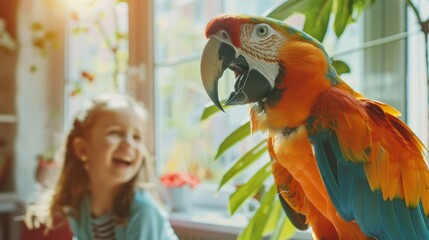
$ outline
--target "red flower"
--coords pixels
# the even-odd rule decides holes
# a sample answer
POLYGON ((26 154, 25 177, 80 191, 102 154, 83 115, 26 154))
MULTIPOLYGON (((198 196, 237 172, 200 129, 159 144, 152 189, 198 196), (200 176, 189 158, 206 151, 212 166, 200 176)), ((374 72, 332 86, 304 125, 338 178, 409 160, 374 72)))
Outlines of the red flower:
POLYGON ((85 79, 89 82, 93 82, 95 80, 95 76, 92 74, 86 71, 82 71, 81 75, 83 79, 85 79))
POLYGON ((75 11, 74 10, 71 14, 71 16, 72 20, 77 21, 79 20, 79 14, 75 11))
POLYGON ((186 185, 188 185, 192 188, 199 184, 200 180, 195 176, 185 173, 175 172, 177 173, 168 173, 163 175, 160 179, 163 184, 167 187, 182 187, 186 185))

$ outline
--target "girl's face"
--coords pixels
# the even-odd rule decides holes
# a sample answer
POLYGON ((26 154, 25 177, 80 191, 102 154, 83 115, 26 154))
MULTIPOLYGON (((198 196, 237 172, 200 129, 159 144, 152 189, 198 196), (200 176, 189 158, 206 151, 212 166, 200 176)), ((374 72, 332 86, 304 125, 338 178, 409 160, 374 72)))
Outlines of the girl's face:
POLYGON ((113 185, 125 183, 132 179, 138 172, 142 164, 143 157, 143 122, 141 117, 127 106, 116 106, 109 108, 103 109, 95 114, 94 122, 92 123, 88 133, 83 141, 89 168, 88 172, 90 180, 99 182, 100 180, 107 184, 113 184, 113 185))

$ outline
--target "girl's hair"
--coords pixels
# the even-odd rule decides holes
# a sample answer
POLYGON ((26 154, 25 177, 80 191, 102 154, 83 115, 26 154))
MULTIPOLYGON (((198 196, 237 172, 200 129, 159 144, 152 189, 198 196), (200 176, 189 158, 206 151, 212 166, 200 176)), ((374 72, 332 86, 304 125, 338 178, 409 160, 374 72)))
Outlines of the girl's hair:
MULTIPOLYGON (((80 205, 85 195, 89 194, 88 183, 89 179, 83 163, 75 153, 73 149, 73 141, 77 138, 84 138, 94 123, 97 115, 101 110, 108 109, 118 101, 122 103, 126 103, 128 107, 137 113, 143 121, 142 124, 146 124, 147 120, 147 114, 143 105, 129 97, 123 95, 111 94, 99 96, 90 101, 83 109, 79 111, 74 121, 65 143, 63 153, 63 166, 55 188, 51 194, 49 209, 48 219, 40 222, 45 222, 48 228, 52 227, 53 219, 59 217, 62 219, 67 216, 71 216, 77 219, 80 217, 80 205)), ((129 207, 134 195, 134 190, 138 183, 146 187, 150 187, 154 179, 154 170, 151 158, 147 150, 143 145, 144 150, 143 153, 144 158, 140 172, 123 186, 115 197, 112 211, 118 224, 126 224, 130 213, 129 207)))

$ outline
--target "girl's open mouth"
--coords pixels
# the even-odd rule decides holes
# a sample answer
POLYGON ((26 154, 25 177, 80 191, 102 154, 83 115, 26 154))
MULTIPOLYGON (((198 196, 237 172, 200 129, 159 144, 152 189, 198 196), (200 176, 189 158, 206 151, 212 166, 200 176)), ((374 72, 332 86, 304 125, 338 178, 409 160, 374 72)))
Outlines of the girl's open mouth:
POLYGON ((113 158, 113 164, 117 167, 128 167, 132 165, 132 162, 130 161, 124 160, 126 159, 117 158, 113 158))

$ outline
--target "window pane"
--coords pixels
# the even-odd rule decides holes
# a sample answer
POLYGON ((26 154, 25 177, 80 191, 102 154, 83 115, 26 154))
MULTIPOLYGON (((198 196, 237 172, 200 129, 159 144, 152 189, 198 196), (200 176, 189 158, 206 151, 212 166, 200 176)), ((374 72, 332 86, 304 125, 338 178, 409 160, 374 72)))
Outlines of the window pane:
POLYGON ((94 95, 107 92, 123 92, 125 88, 125 84, 128 56, 128 3, 115 0, 95 0, 93 1, 81 0, 79 1, 69 1, 70 5, 70 12, 67 38, 66 53, 66 60, 67 64, 66 69, 66 119, 70 119, 79 108, 84 100, 94 95))
MULTIPOLYGON (((408 79, 407 86, 407 106, 408 110, 407 114, 408 118, 407 118, 409 126, 413 129, 427 147, 429 142, 428 119, 428 86, 426 72, 426 64, 425 53, 425 43, 423 35, 421 32, 421 26, 419 25, 415 15, 411 8, 408 8, 407 16, 408 18, 408 31, 411 35, 407 40, 407 74, 408 79)), ((429 2, 423 0, 413 1, 413 2, 417 7, 423 19, 426 19, 429 14, 429 2)))
MULTIPOLYGON (((203 88, 200 77, 200 57, 206 41, 204 34, 205 27, 208 21, 222 12, 239 12, 251 14, 261 14, 276 1, 220 1, 210 0, 170 1, 155 1, 155 27, 156 31, 155 44, 156 68, 155 76, 156 86, 157 157, 160 163, 163 172, 176 170, 187 171, 196 174, 205 181, 218 183, 227 165, 255 145, 262 136, 258 134, 245 139, 232 149, 228 151, 218 160, 214 160, 217 149, 223 139, 241 123, 248 120, 248 106, 234 106, 234 111, 226 111, 226 113, 218 113, 202 123, 200 120, 205 104, 210 102, 203 88)), ((232 89, 234 80, 232 73, 228 72, 219 83, 219 92, 220 98, 226 98, 232 89)))
POLYGON ((157 63, 171 61, 175 58, 191 55, 199 54, 203 48, 205 43, 204 34, 205 25, 209 20, 220 12, 222 7, 222 2, 214 0, 198 0, 182 1, 162 0, 160 1, 155 1, 155 31, 156 36, 155 45, 156 48, 155 53, 157 63))
MULTIPOLYGON (((396 108, 403 113, 402 119, 405 120, 406 109, 405 105, 406 101, 406 71, 405 73, 406 62, 405 51, 406 43, 405 39, 390 42, 366 49, 364 53, 364 64, 365 74, 362 80, 363 91, 368 98, 376 99, 389 104, 396 108)), ((405 11, 406 5, 400 0, 384 1, 375 2, 372 7, 371 12, 367 12, 363 19, 366 24, 371 27, 365 28, 364 35, 364 41, 366 42, 383 39, 387 37, 402 33, 406 31, 405 11), (387 12, 391 14, 384 14, 387 12)))
MULTIPOLYGON (((247 119, 247 106, 236 106, 234 111, 226 111, 226 113, 218 113, 211 118, 205 121, 200 121, 201 116, 204 108, 203 103, 207 103, 210 101, 205 93, 200 80, 199 65, 199 61, 194 61, 190 62, 166 67, 159 67, 156 72, 157 78, 157 91, 160 97, 156 103, 157 114, 157 118, 163 121, 157 121, 157 147, 158 159, 162 159, 164 163, 163 171, 189 171, 208 181, 217 183, 224 170, 226 165, 239 156, 244 150, 248 149, 252 146, 253 138, 247 140, 241 143, 239 147, 233 151, 229 151, 227 156, 215 161, 213 159, 216 153, 217 147, 227 134, 242 122, 247 119)), ((221 89, 228 88, 222 82, 219 87, 221 89)), ((233 80, 230 75, 228 78, 230 83, 233 80)))

